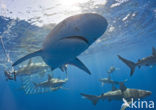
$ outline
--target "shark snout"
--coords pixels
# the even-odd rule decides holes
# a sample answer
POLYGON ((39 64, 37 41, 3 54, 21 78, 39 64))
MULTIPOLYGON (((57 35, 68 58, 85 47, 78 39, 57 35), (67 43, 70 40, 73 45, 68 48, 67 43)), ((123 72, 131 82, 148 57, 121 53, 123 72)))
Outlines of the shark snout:
POLYGON ((143 91, 142 96, 142 97, 146 97, 151 95, 153 93, 150 91, 143 91))
POLYGON ((147 91, 145 92, 146 96, 148 96, 152 94, 152 92, 151 91, 147 91))

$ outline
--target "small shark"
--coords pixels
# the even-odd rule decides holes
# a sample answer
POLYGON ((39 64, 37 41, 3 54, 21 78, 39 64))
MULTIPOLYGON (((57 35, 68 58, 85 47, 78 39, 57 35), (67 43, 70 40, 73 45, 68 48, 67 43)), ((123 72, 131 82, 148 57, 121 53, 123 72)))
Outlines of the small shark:
POLYGON ((36 87, 42 87, 46 88, 44 87, 53 88, 57 88, 57 87, 61 88, 63 84, 65 84, 66 83, 68 79, 60 80, 62 79, 52 78, 52 77, 49 73, 48 76, 48 80, 42 82, 37 84, 38 83, 33 82, 33 83, 35 86, 36 87))
POLYGON ((110 74, 108 74, 108 78, 102 78, 98 80, 102 83, 102 87, 104 84, 114 84, 112 85, 117 84, 121 83, 120 82, 112 80, 110 74))
POLYGON ((15 62, 12 66, 14 66, 24 61, 33 57, 40 56, 41 56, 45 63, 53 70, 57 68, 62 68, 62 66, 68 64, 76 66, 89 74, 91 74, 91 73, 88 69, 77 57, 78 56, 87 49, 88 49, 90 45, 94 43, 97 39, 103 35, 107 28, 108 24, 106 19, 102 16, 98 14, 92 13, 83 13, 85 14, 80 14, 68 17, 54 27, 54 28, 47 36, 45 40, 41 49, 33 53, 31 53, 21 58, 15 62))
MULTIPOLYGON (((133 100, 140 98, 144 98, 152 94, 152 92, 146 90, 136 89, 132 89, 128 88, 123 84, 125 83, 120 83, 120 89, 115 88, 117 89, 116 90, 110 91, 102 94, 98 96, 94 95, 89 95, 82 93, 79 94, 81 95, 85 98, 91 101, 92 101, 92 102, 95 106, 100 99, 103 100, 108 99, 108 101, 115 100, 123 100, 124 97, 124 100, 129 101, 132 99, 135 99, 133 100)), ((123 109, 122 110, 126 109, 127 106, 122 106, 125 108, 123 109)))
POLYGON ((103 79, 99 79, 99 80, 102 84, 103 85, 107 83, 110 84, 119 84, 119 82, 117 81, 112 80, 108 78, 101 78, 103 79))
POLYGON ((20 66, 18 70, 15 70, 16 76, 25 76, 35 74, 39 74, 42 78, 46 72, 49 68, 50 67, 43 63, 32 63, 32 60, 30 59, 27 65, 24 65, 20 66))
POLYGON ((28 94, 29 94, 45 93, 46 92, 55 91, 62 88, 64 84, 68 81, 68 78, 66 78, 62 80, 62 79, 55 78, 54 79, 52 75, 48 74, 48 80, 42 81, 44 82, 37 83, 33 81, 30 80, 30 77, 28 78, 23 79, 23 83, 22 81, 23 84, 22 89, 24 89, 25 93, 28 94))
MULTIPOLYGON (((113 72, 114 70, 115 72, 115 67, 111 66, 109 70, 110 71, 106 73, 108 73, 108 78, 102 78, 98 80, 102 83, 102 87, 104 84, 109 84, 116 85, 121 83, 119 81, 115 81, 111 79, 111 74, 109 74, 113 72), (113 71, 112 71, 112 70, 113 70, 113 71)), ((126 82, 128 80, 126 79, 124 82, 126 82)))
POLYGON ((130 76, 132 76, 134 72, 136 67, 138 66, 140 68, 142 66, 148 66, 153 65, 151 66, 156 65, 156 50, 153 46, 152 51, 152 55, 141 59, 139 59, 137 63, 135 63, 124 58, 119 55, 118 54, 118 58, 122 61, 131 69, 130 76))

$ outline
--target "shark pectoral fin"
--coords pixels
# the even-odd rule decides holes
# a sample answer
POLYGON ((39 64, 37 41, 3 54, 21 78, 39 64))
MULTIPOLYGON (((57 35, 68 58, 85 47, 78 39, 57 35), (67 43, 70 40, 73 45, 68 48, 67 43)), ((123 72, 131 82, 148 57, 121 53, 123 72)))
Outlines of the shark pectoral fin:
POLYGON ((40 56, 42 51, 43 50, 39 50, 33 53, 31 53, 21 58, 14 63, 13 64, 12 66, 15 66, 24 61, 31 58, 36 56, 40 56))
POLYGON ((152 55, 155 56, 156 56, 156 50, 153 46, 152 48, 152 55))
POLYGON ((59 67, 62 72, 66 72, 67 74, 67 65, 65 65, 67 64, 63 65, 59 67))
POLYGON ((120 82, 120 89, 123 93, 127 88, 123 82, 120 82))
POLYGON ((69 62, 68 63, 72 65, 76 66, 81 69, 88 73, 88 74, 92 74, 91 73, 85 65, 77 58, 75 58, 75 59, 69 62))
POLYGON ((62 72, 64 72, 64 68, 61 67, 63 66, 59 67, 62 72))

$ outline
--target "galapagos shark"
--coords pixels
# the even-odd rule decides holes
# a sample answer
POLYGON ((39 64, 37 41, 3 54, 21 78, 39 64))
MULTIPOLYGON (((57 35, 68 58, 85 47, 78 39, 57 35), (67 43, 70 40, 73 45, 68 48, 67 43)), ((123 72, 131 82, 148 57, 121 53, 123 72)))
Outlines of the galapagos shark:
POLYGON ((38 83, 38 84, 34 82, 32 83, 36 86, 34 87, 48 87, 53 88, 62 87, 63 83, 64 85, 68 79, 67 78, 63 80, 55 78, 53 78, 49 73, 48 76, 48 80, 38 83))
MULTIPOLYGON (((80 95, 89 100, 92 101, 92 102, 95 106, 100 99, 103 100, 108 99, 108 101, 115 100, 123 100, 123 99, 127 101, 131 101, 133 99, 135 100, 139 98, 144 98, 151 95, 153 93, 150 91, 138 89, 132 89, 128 88, 123 84, 125 83, 120 83, 120 89, 118 89, 104 93, 98 96, 94 95, 89 95, 82 93, 80 93, 80 95)), ((120 109, 122 110, 126 109, 125 105, 124 107, 123 105, 124 109, 120 109)))
POLYGON ((90 45, 94 43, 97 39, 103 35, 106 30, 108 24, 106 19, 102 16, 98 14, 92 13, 83 13, 85 14, 80 14, 68 17, 54 27, 54 28, 47 36, 45 40, 41 49, 33 53, 31 53, 21 58, 14 63, 13 66, 17 65, 22 62, 33 57, 40 56, 41 56, 45 63, 49 66, 50 66, 51 70, 53 70, 57 68, 61 68, 63 64, 64 65, 68 64, 76 66, 89 74, 91 74, 91 73, 88 69, 77 57, 78 56, 87 49, 88 49, 90 45))
MULTIPOLYGON (((105 83, 106 84, 119 85, 121 83, 119 81, 115 81, 113 80, 109 77, 107 78, 102 78, 98 80, 102 83, 102 87, 105 83)), ((127 80, 127 79, 123 81, 124 82, 128 81, 127 80)))
MULTIPOLYGON (((115 71, 116 70, 118 70, 113 66, 112 65, 108 71, 107 70, 108 77, 106 78, 102 78, 98 80, 102 83, 102 87, 104 84, 109 84, 116 85, 121 83, 119 81, 115 81, 111 79, 111 73, 115 71)), ((126 79, 124 82, 126 82, 128 80, 126 79)))
POLYGON ((109 78, 103 78, 98 80, 102 83, 102 86, 107 83, 108 84, 119 84, 119 82, 117 81, 112 80, 109 78))
POLYGON ((112 80, 110 74, 108 72, 108 78, 102 78, 98 80, 102 83, 102 87, 104 84, 114 84, 112 85, 116 84, 120 84, 118 83, 120 82, 112 80))
POLYGON ((29 75, 27 76, 34 74, 39 74, 42 78, 46 72, 49 68, 50 67, 43 63, 33 63, 31 59, 30 59, 28 63, 25 65, 20 66, 18 70, 15 70, 16 77, 17 76, 25 76, 29 75))
POLYGON ((62 79, 56 78, 55 79, 52 75, 48 74, 48 79, 39 83, 37 83, 33 81, 30 80, 30 78, 27 78, 23 79, 23 84, 22 88, 23 88, 26 94, 32 94, 43 93, 53 91, 55 91, 62 88, 64 84, 68 81, 68 78, 62 79))
POLYGON ((124 58, 119 55, 118 54, 118 58, 122 61, 131 69, 130 76, 132 76, 135 71, 135 69, 138 65, 139 69, 141 66, 145 66, 156 65, 156 50, 153 46, 152 51, 152 55, 138 60, 139 61, 135 63, 124 58))

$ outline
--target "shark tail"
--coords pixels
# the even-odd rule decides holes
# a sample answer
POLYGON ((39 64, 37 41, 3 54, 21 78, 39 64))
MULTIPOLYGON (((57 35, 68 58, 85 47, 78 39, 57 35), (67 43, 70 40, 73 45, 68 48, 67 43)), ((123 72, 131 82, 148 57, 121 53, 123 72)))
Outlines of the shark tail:
POLYGON ((131 69, 130 76, 132 76, 135 70, 136 66, 136 64, 135 63, 124 58, 119 55, 118 54, 118 58, 122 61, 131 69))
POLYGON ((22 88, 25 93, 26 94, 30 95, 31 94, 40 94, 50 92, 52 92, 51 88, 47 88, 41 87, 36 83, 32 81, 33 79, 32 80, 30 76, 25 76, 27 77, 23 77, 22 80, 22 88))
POLYGON ((38 50, 38 51, 31 53, 19 59, 14 63, 13 64, 12 66, 15 66, 24 61, 31 58, 36 56, 40 56, 42 51, 43 50, 38 50))
POLYGON ((38 87, 38 84, 36 82, 32 82, 32 84, 36 87, 38 87))
POLYGON ((89 95, 82 93, 80 93, 80 95, 89 100, 94 104, 92 105, 96 105, 99 100, 99 97, 94 95, 89 95))

